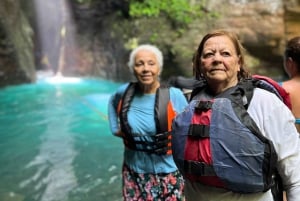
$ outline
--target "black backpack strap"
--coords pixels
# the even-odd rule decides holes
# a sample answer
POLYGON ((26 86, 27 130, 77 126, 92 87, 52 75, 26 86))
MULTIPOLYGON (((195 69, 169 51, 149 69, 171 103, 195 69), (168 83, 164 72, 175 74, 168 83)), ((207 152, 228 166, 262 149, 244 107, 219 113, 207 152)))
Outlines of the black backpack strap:
POLYGON ((168 105, 170 99, 170 95, 169 88, 167 87, 162 87, 157 89, 155 103, 155 118, 157 133, 163 133, 168 131, 168 115, 167 111, 168 105))
POLYGON ((138 85, 136 84, 138 83, 131 82, 128 86, 123 95, 122 100, 122 104, 120 114, 120 122, 121 130, 126 134, 127 134, 131 132, 131 128, 128 122, 128 116, 127 114, 132 100, 138 85))
POLYGON ((155 106, 155 118, 157 133, 154 137, 155 138, 156 146, 157 148, 153 151, 157 154, 171 154, 171 134, 169 130, 169 120, 168 109, 168 105, 170 101, 170 91, 169 87, 161 85, 161 87, 157 89, 156 95, 155 106))
POLYGON ((237 87, 240 94, 240 99, 242 102, 242 104, 246 110, 247 110, 253 96, 253 92, 255 87, 255 83, 254 85, 255 80, 254 80, 250 78, 242 80, 238 83, 237 87))
POLYGON ((283 185, 281 177, 278 172, 277 170, 276 170, 273 176, 273 187, 272 185, 271 190, 273 197, 274 201, 283 201, 283 185))
POLYGON ((123 95, 122 100, 120 114, 120 126, 123 133, 125 134, 123 138, 124 143, 128 148, 132 149, 136 149, 137 147, 136 148, 137 143, 136 143, 132 134, 131 133, 132 131, 128 121, 128 111, 134 95, 137 90, 138 84, 135 82, 130 82, 128 86, 123 95))

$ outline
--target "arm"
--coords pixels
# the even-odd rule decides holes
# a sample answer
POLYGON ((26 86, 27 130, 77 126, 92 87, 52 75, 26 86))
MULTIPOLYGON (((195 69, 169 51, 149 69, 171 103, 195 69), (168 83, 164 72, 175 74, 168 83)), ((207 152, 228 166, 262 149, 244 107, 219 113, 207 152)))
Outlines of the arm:
POLYGON ((117 112, 117 108, 120 100, 121 100, 123 94, 128 85, 129 84, 124 84, 126 85, 123 85, 113 94, 111 96, 108 103, 108 117, 111 133, 112 131, 112 134, 118 137, 122 137, 122 133, 120 129, 119 120, 117 112))
POLYGON ((284 188, 287 193, 287 201, 300 201, 300 174, 299 170, 300 164, 300 139, 295 126, 294 123, 295 120, 290 110, 273 94, 267 93, 263 90, 256 90, 256 91, 250 104, 248 111, 251 115, 257 124, 261 129, 264 135, 270 139, 273 143, 278 156, 277 168, 282 178, 284 188))
POLYGON ((280 111, 280 115, 273 115, 274 117, 269 121, 280 122, 282 123, 275 123, 271 124, 271 122, 266 124, 266 129, 275 131, 279 131, 272 139, 278 155, 278 162, 277 167, 282 179, 284 189, 287 193, 287 200, 292 201, 300 200, 300 176, 299 172, 300 162, 300 147, 299 136, 294 125, 294 119, 292 115, 288 109, 278 108, 278 111, 280 111))

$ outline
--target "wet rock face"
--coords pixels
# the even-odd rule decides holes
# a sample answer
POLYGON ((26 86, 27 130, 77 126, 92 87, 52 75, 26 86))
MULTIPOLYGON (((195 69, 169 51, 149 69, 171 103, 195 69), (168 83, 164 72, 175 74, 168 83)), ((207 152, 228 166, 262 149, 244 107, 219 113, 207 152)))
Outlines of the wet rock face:
POLYGON ((223 4, 221 4, 226 6, 219 7, 219 1, 212 0, 207 2, 209 3, 208 7, 215 9, 221 13, 221 18, 215 23, 215 27, 223 27, 231 29, 238 33, 243 44, 247 50, 250 56, 261 61, 259 64, 250 62, 250 69, 255 72, 277 76, 283 73, 282 64, 282 56, 286 40, 298 34, 300 29, 300 1, 292 0, 255 0, 251 1, 241 0, 223 0, 223 4))
POLYGON ((300 35, 300 31, 299 33, 300 27, 300 1, 298 0, 289 0, 291 1, 287 1, 285 5, 285 13, 284 17, 285 25, 286 31, 285 29, 286 34, 286 38, 289 39, 296 36, 300 35))
POLYGON ((223 0, 222 7, 218 6, 218 1, 213 0, 209 2, 208 7, 217 11, 221 15, 220 19, 215 23, 214 28, 226 28, 235 31, 239 36, 249 55, 250 61, 247 62, 248 66, 252 72, 263 73, 267 73, 261 68, 272 68, 272 72, 277 69, 276 73, 280 73, 282 61, 281 60, 282 48, 285 42, 284 10, 283 1, 275 0, 257 0, 253 1, 237 0, 223 0), (259 60, 259 63, 253 61, 259 60))
POLYGON ((28 22, 28 20, 25 16, 21 8, 20 1, 16 0, 2 0, 0 3, 0 70, 0 87, 14 84, 18 84, 35 81, 35 72, 33 52, 32 29, 28 22))
MULTIPOLYGON (((203 35, 212 29, 221 28, 231 29, 239 34, 241 40, 247 51, 247 66, 251 72, 276 76, 284 74, 282 67, 282 54, 286 40, 298 34, 300 29, 300 0, 214 0, 206 1, 205 9, 209 12, 217 12, 220 17, 212 19, 205 19, 200 22, 194 22, 182 36, 178 37, 165 20, 161 18, 160 22, 149 19, 135 20, 129 18, 128 11, 128 1, 106 0, 108 1, 94 1, 94 5, 86 4, 72 4, 74 13, 77 30, 79 47, 76 54, 83 56, 79 67, 68 74, 72 75, 85 76, 93 75, 115 80, 128 80, 129 74, 126 65, 129 53, 125 46, 135 41, 139 43, 152 40, 151 30, 159 25, 159 34, 156 38, 156 42, 162 50, 165 56, 165 69, 163 73, 168 72, 165 77, 176 74, 184 75, 190 75, 192 53, 198 45, 203 35)), ((34 70, 39 68, 38 64, 34 63, 33 46, 34 35, 28 30, 35 27, 30 27, 24 15, 19 13, 25 7, 16 0, 0 0, 0 7, 0 60, 0 86, 25 82, 31 82, 35 80, 34 70)))
MULTIPOLYGON (((219 18, 209 19, 194 23, 181 37, 174 39, 171 32, 166 22, 159 31, 159 41, 156 41, 163 50, 165 57, 165 68, 164 72, 168 71, 172 74, 176 73, 190 75, 191 69, 190 61, 192 57, 192 53, 199 43, 203 35, 206 34, 209 30, 223 28, 230 29, 239 34, 241 40, 247 51, 247 64, 249 69, 252 73, 267 74, 273 76, 280 76, 284 74, 282 67, 282 55, 285 43, 290 36, 290 32, 297 29, 297 21, 289 17, 286 17, 286 4, 290 4, 290 7, 295 8, 295 4, 298 5, 294 0, 212 0, 206 2, 205 8, 210 12, 215 12, 219 14, 219 18), (168 48, 171 52, 166 51, 168 48)), ((131 27, 137 31, 131 37, 136 39, 140 42, 149 40, 149 34, 140 31, 134 24, 138 24, 145 30, 150 30, 148 25, 153 22, 149 19, 147 23, 140 21, 132 21, 118 30, 109 25, 115 24, 115 18, 102 16, 97 14, 95 19, 99 22, 96 31, 94 27, 94 39, 89 41, 97 41, 98 45, 93 49, 99 51, 93 59, 97 61, 97 69, 101 69, 101 75, 107 76, 111 79, 120 79, 119 75, 126 72, 123 72, 127 57, 126 49, 122 45, 126 41, 118 41, 119 39, 124 38, 125 30, 131 27), (98 55, 119 55, 116 60, 102 58, 98 55), (110 35, 114 35, 114 39, 110 40, 110 35), (107 66, 112 67, 107 72, 107 66), (110 41, 109 45, 105 41, 110 41)), ((96 13, 108 12, 113 7, 109 4, 111 6, 106 6, 107 11, 102 11, 100 5, 92 8, 97 9, 96 13)))

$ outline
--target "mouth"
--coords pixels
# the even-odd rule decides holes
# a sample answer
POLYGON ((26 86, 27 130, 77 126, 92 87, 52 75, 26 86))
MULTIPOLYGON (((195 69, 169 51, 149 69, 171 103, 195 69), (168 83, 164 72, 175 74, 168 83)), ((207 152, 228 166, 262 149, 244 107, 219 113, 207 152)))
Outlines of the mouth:
POLYGON ((216 69, 212 69, 208 72, 212 72, 219 71, 225 72, 225 70, 220 68, 214 68, 216 69))
POLYGON ((140 76, 142 80, 147 80, 153 77, 149 75, 142 75, 144 76, 140 76))

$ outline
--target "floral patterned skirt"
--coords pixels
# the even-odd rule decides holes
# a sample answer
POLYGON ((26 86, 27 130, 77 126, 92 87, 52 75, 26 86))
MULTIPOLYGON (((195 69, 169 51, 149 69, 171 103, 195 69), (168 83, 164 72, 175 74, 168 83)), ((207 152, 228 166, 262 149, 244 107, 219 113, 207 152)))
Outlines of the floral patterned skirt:
POLYGON ((158 174, 140 174, 135 172, 130 169, 125 165, 123 165, 122 175, 123 177, 123 195, 124 201, 185 201, 183 192, 184 188, 184 181, 182 175, 177 171, 172 173, 158 174))

